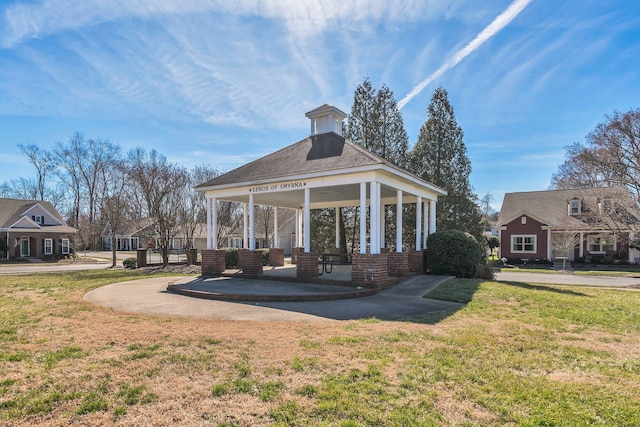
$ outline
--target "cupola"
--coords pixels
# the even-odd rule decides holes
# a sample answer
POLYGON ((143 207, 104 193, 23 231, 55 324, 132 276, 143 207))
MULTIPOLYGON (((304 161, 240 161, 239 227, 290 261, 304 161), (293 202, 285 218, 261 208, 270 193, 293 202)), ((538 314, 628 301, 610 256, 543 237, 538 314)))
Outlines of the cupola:
POLYGON ((306 113, 305 116, 311 120, 310 136, 331 132, 333 132, 343 137, 342 122, 348 116, 338 108, 325 104, 317 108, 306 113))

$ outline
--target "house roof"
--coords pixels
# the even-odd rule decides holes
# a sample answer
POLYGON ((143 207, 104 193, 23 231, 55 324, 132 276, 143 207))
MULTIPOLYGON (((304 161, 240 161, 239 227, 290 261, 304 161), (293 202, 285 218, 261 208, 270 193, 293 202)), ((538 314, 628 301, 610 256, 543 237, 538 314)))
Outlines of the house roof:
POLYGON ((196 189, 204 190, 212 186, 229 185, 268 180, 275 180, 293 176, 302 176, 317 173, 325 173, 352 168, 372 166, 384 166, 393 169, 397 172, 411 176, 442 194, 446 194, 445 191, 370 152, 358 145, 333 132, 313 135, 273 153, 242 166, 197 186, 196 189))
POLYGON ((568 215, 568 205, 571 200, 581 200, 582 207, 597 206, 598 201, 607 198, 630 198, 627 190, 621 187, 608 187, 603 188, 569 189, 509 193, 505 194, 498 220, 498 226, 504 226, 516 218, 524 214, 528 214, 540 222, 553 228, 563 229, 572 228, 576 229, 583 228, 592 228, 577 216, 568 215))
MULTIPOLYGON (((0 198, 0 228, 4 229, 11 228, 14 224, 19 223, 32 208, 39 206, 52 216, 59 224, 55 225, 51 225, 39 226, 35 224, 35 228, 30 231, 41 231, 46 230, 47 232, 76 233, 76 229, 68 226, 64 220, 51 203, 47 201, 40 201, 0 198)), ((27 231, 27 229, 19 228, 22 230, 27 231)))

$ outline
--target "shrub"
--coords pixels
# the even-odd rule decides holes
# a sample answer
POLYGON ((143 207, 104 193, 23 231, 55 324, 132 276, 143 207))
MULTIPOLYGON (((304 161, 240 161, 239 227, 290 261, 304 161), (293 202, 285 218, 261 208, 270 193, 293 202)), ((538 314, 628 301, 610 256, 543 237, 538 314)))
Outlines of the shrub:
POLYGON ((269 248, 259 248, 261 249, 256 249, 256 251, 262 252, 262 264, 263 266, 267 266, 269 262, 269 248))
POLYGON ((228 269, 233 269, 237 268, 238 264, 238 249, 236 248, 225 248, 225 268, 228 269))
POLYGON ((492 267, 488 265, 482 264, 478 264, 477 267, 475 274, 475 278, 486 280, 495 280, 495 273, 492 267))
POLYGON ((137 266, 137 259, 132 257, 131 257, 123 260, 123 266, 126 268, 130 268, 135 269, 137 266))
POLYGON ((443 230, 429 235, 427 242, 427 249, 428 261, 434 274, 451 275, 468 278, 473 277, 482 258, 482 250, 480 245, 472 235, 456 230, 443 230))

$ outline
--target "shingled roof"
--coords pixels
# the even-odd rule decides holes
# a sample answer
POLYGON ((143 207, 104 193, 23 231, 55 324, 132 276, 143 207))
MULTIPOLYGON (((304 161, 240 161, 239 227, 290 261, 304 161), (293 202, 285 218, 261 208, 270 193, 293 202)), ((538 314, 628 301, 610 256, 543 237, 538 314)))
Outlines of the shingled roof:
POLYGON ((51 203, 47 201, 39 201, 15 199, 4 198, 0 198, 0 228, 7 229, 22 219, 28 210, 37 205, 46 210, 60 224, 53 224, 43 225, 42 228, 50 232, 70 233, 74 233, 78 230, 68 226, 64 220, 51 203))
POLYGON ((332 132, 321 134, 313 135, 273 153, 217 177, 205 183, 198 185, 195 189, 202 189, 213 186, 246 183, 261 180, 275 180, 292 176, 298 176, 316 173, 324 173, 332 171, 376 165, 384 165, 408 174, 408 172, 379 157, 363 148, 347 140, 342 136, 332 132))
POLYGON ((505 194, 498 220, 498 226, 503 226, 522 214, 527 213, 552 228, 564 229, 571 228, 589 228, 589 226, 577 216, 568 215, 568 205, 571 200, 580 200, 583 207, 596 207, 599 200, 610 197, 619 200, 630 197, 628 191, 621 187, 608 187, 606 188, 596 188, 553 190, 509 193, 505 194))

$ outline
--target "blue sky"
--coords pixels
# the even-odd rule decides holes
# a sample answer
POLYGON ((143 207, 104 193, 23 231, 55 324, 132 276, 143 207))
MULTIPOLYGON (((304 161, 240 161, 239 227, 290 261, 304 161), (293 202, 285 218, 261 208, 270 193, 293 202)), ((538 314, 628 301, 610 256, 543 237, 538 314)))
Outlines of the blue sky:
POLYGON ((349 113, 355 88, 367 76, 376 88, 387 83, 400 103, 411 146, 426 118, 426 109, 434 89, 440 85, 448 90, 473 168, 470 182, 479 196, 492 192, 497 209, 505 192, 547 189, 552 174, 564 159, 564 146, 581 141, 610 112, 640 107, 640 2, 636 0, 491 0, 314 0, 232 0, 144 0, 133 2, 118 0, 62 0, 0 1, 0 182, 35 174, 16 144, 36 144, 47 150, 77 132, 118 143, 126 152, 135 146, 157 150, 173 162, 189 167, 205 163, 227 171, 308 136, 309 125, 304 113, 327 102, 349 113))

